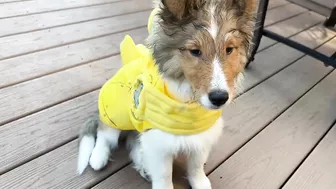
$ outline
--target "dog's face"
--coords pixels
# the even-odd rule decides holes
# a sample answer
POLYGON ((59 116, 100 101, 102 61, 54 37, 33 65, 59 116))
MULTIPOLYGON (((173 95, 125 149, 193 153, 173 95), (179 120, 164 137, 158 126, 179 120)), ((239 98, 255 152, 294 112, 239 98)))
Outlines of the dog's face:
POLYGON ((254 28, 254 18, 255 14, 256 0, 162 0, 161 11, 158 16, 160 21, 149 38, 149 44, 153 51, 153 55, 163 75, 177 82, 187 81, 191 86, 193 93, 193 98, 206 108, 211 109, 220 109, 227 101, 231 101, 236 93, 237 83, 240 74, 243 70, 247 61, 248 52, 250 47, 254 28))

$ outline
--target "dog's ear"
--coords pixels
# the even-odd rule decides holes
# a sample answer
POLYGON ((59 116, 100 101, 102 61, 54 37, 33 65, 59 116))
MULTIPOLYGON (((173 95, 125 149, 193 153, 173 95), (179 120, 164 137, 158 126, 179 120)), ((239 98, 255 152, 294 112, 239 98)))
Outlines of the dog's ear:
POLYGON ((162 15, 161 15, 164 21, 181 21, 181 20, 190 18, 195 15, 196 12, 205 4, 206 0, 161 0, 163 5, 162 10, 162 15))

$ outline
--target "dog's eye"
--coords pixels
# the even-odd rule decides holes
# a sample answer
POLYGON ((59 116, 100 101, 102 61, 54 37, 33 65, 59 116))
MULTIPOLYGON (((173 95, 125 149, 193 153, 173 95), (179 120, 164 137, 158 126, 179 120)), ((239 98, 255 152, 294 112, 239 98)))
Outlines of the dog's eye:
POLYGON ((198 49, 193 49, 195 50, 190 50, 191 55, 195 56, 196 57, 202 56, 200 55, 202 54, 201 51, 198 49))
POLYGON ((232 47, 227 47, 226 50, 226 54, 229 55, 233 52, 234 48, 232 47))

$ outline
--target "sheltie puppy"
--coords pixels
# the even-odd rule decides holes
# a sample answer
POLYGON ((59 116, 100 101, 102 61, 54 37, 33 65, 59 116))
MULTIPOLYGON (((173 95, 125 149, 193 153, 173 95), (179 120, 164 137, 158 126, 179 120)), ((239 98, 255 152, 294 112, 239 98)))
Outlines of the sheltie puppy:
MULTIPOLYGON (((253 36, 255 22, 256 0, 157 0, 154 4, 158 11, 154 16, 151 32, 146 40, 145 45, 150 51, 161 78, 165 85, 166 90, 177 101, 181 103, 195 103, 207 110, 214 111, 225 109, 225 105, 231 102, 237 93, 244 68, 248 58, 253 36)), ((187 164, 187 177, 192 189, 211 189, 211 184, 204 171, 204 167, 212 147, 221 135, 224 124, 220 115, 212 125, 203 131, 192 134, 174 134, 158 128, 149 129, 143 132, 132 131, 128 133, 127 143, 130 148, 130 156, 136 170, 144 177, 152 181, 152 189, 173 189, 172 174, 172 165, 175 158, 180 155, 185 156, 187 164)), ((119 138, 122 130, 106 124, 98 116, 86 122, 81 130, 78 163, 78 172, 82 173, 89 163, 94 170, 100 170, 107 164, 111 151, 117 147, 119 138)))

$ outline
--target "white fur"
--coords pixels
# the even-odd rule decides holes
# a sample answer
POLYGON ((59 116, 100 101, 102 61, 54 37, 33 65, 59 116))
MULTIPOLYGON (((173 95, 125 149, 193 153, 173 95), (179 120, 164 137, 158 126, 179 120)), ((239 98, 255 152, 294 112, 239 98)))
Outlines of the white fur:
POLYGON ((211 184, 204 172, 204 164, 207 160, 208 156, 210 152, 210 149, 204 149, 204 151, 202 152, 196 151, 196 153, 190 155, 187 164, 187 170, 188 178, 189 182, 193 189, 211 189, 211 184))
POLYGON ((211 90, 219 90, 228 91, 228 88, 226 79, 225 75, 221 66, 221 64, 217 56, 216 56, 213 62, 213 68, 212 79, 210 84, 211 86, 211 90))
POLYGON ((89 162, 90 157, 93 149, 94 149, 95 143, 95 138, 92 136, 85 136, 81 139, 80 143, 78 159, 77 166, 77 172, 80 174, 82 174, 87 166, 89 162))
POLYGON ((225 41, 229 41, 228 40, 232 34, 230 31, 229 33, 225 34, 224 39, 225 41))
POLYGON ((243 73, 239 73, 237 76, 236 80, 235 81, 235 89, 236 95, 239 95, 244 92, 244 87, 243 83, 244 79, 244 75, 243 73))
POLYGON ((175 80, 167 77, 165 77, 164 80, 166 83, 168 87, 169 85, 168 90, 169 94, 175 95, 174 96, 174 98, 182 102, 188 102, 192 100, 193 96, 193 92, 192 88, 187 80, 184 80, 181 82, 175 80))
POLYGON ((200 103, 203 104, 201 105, 209 109, 218 109, 218 106, 213 105, 209 99, 209 97, 206 93, 206 95, 202 95, 200 99, 200 103))
POLYGON ((116 129, 107 126, 97 131, 97 138, 95 142, 95 136, 85 136, 81 139, 79 149, 79 153, 77 165, 77 170, 79 174, 82 174, 85 169, 89 163, 91 167, 95 170, 99 170, 103 168, 108 162, 111 150, 116 148, 118 144, 119 134, 120 136, 121 130, 116 129))
POLYGON ((209 129, 201 133, 193 135, 176 135, 168 133, 155 129, 150 130, 141 134, 138 140, 133 140, 135 143, 132 147, 131 157, 136 169, 141 173, 146 173, 150 176, 153 185, 152 189, 173 189, 172 180, 172 161, 178 154, 182 154, 186 155, 188 164, 187 171, 188 175, 187 176, 190 183, 193 189, 211 189, 211 185, 204 171, 204 164, 206 161, 213 146, 221 135, 224 124, 221 118, 209 129))
MULTIPOLYGON (((227 81, 219 60, 217 56, 215 56, 215 58, 213 62, 213 69, 212 78, 210 84, 210 91, 217 90, 225 91, 227 92, 228 90, 227 81)), ((212 109, 218 109, 219 107, 212 104, 209 98, 208 94, 203 94, 200 99, 200 103, 207 108, 212 109)))
POLYGON ((218 32, 218 26, 215 19, 215 8, 217 7, 211 7, 210 11, 211 17, 211 23, 210 28, 208 28, 209 33, 210 33, 214 40, 216 40, 218 32))
POLYGON ((109 159, 111 149, 115 149, 118 145, 118 141, 119 137, 121 131, 113 128, 111 127, 107 127, 101 130, 98 130, 96 144, 92 152, 90 160, 90 166, 95 170, 99 170, 103 168, 107 163, 109 159))

